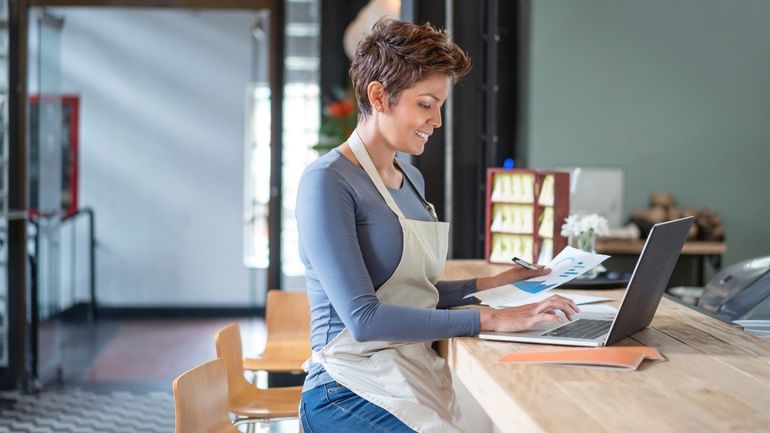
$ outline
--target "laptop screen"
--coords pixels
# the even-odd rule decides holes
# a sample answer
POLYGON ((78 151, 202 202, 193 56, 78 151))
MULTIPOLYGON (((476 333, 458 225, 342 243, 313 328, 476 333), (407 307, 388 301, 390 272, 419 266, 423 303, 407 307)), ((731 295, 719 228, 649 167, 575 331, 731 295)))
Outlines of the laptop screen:
POLYGON ((655 225, 649 235, 640 256, 626 290, 619 310, 606 341, 606 345, 612 344, 646 327, 650 324, 662 297, 686 240, 694 219, 692 216, 655 225))

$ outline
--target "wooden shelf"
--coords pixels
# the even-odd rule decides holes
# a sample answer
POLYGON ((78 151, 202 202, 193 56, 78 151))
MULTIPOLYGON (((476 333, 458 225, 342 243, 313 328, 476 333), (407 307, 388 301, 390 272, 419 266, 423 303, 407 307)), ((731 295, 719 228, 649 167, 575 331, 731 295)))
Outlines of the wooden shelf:
POLYGON ((501 233, 505 234, 524 235, 531 235, 533 231, 527 230, 514 230, 498 229, 490 228, 491 233, 501 233))
POLYGON ((560 235, 561 226, 569 211, 569 173, 523 169, 509 169, 489 168, 487 174, 485 237, 485 258, 490 263, 508 264, 513 255, 538 263, 542 253, 543 261, 549 260, 567 245, 567 239, 560 235), (496 219, 500 221, 513 221, 529 229, 525 231, 519 230, 499 230, 497 223, 495 229, 491 228, 496 219), (500 200, 499 196, 510 197, 532 196, 530 201, 512 200, 500 200), (505 205, 523 207, 520 209, 506 209, 505 205), (546 199, 541 194, 550 194, 546 199))

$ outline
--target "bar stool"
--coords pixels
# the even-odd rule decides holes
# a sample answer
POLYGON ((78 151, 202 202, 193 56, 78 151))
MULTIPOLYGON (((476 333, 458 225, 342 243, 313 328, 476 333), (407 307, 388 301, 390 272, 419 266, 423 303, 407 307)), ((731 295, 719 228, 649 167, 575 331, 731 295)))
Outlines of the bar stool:
POLYGON ((303 363, 311 356, 310 339, 310 318, 309 305, 306 292, 291 292, 279 290, 270 290, 267 295, 266 312, 267 341, 263 353, 257 358, 248 358, 243 361, 244 369, 252 372, 263 371, 270 373, 288 373, 299 374, 303 372, 303 363))
POLYGON ((264 427, 269 421, 297 418, 302 386, 265 389, 258 389, 247 381, 244 375, 241 338, 239 326, 234 323, 220 330, 215 337, 217 356, 222 359, 226 371, 228 394, 228 410, 238 417, 234 422, 236 426, 247 423, 253 428, 254 423, 264 427))
POLYGON ((187 371, 176 378, 173 382, 173 389, 175 405, 175 433, 240 433, 238 429, 233 426, 229 417, 227 403, 228 392, 227 387, 227 379, 222 359, 218 359, 203 364, 187 371))

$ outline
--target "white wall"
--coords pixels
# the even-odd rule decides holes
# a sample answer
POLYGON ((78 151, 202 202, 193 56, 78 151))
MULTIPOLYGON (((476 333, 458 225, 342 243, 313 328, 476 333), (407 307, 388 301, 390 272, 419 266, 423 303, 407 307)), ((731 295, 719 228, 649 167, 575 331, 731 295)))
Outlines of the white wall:
POLYGON ((243 157, 246 90, 250 75, 251 46, 250 35, 252 12, 200 12, 160 9, 107 9, 61 8, 54 11, 66 19, 61 42, 63 92, 81 95, 81 181, 81 206, 92 206, 96 210, 98 248, 97 259, 99 304, 106 306, 150 306, 171 305, 246 306, 257 297, 250 287, 248 270, 242 264, 243 157))
POLYGON ((533 2, 529 114, 529 163, 534 167, 601 165, 623 166, 626 171, 626 208, 646 208, 650 191, 671 191, 683 207, 708 205, 723 214, 727 236, 726 264, 770 253, 770 226, 767 215, 770 210, 770 96, 770 2, 759 0, 728 2, 717 0, 583 0, 533 2))

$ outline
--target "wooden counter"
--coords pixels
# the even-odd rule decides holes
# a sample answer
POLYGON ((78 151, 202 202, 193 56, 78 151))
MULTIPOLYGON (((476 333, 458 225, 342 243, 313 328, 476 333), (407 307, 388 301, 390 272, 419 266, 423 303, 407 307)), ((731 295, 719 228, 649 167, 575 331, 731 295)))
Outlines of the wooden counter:
MULTIPOLYGON (((541 345, 485 341, 467 337, 449 339, 448 344, 448 364, 502 432, 510 432, 770 432, 770 343, 749 335, 737 328, 664 298, 651 325, 619 344, 655 346, 668 360, 664 362, 644 362, 639 370, 630 372, 597 368, 499 364, 497 360, 507 353, 541 345)), ((488 265, 480 260, 449 261, 444 275, 449 279, 489 275, 502 268, 488 265)), ((579 292, 619 298, 623 290, 579 292)))
MULTIPOLYGON (((636 255, 640 254, 645 241, 639 239, 635 240, 619 239, 605 239, 599 238, 596 242, 596 251, 600 253, 607 254, 636 255)), ((681 255, 693 255, 712 256, 723 255, 726 251, 726 244, 722 242, 696 241, 689 241, 685 243, 681 255)))

